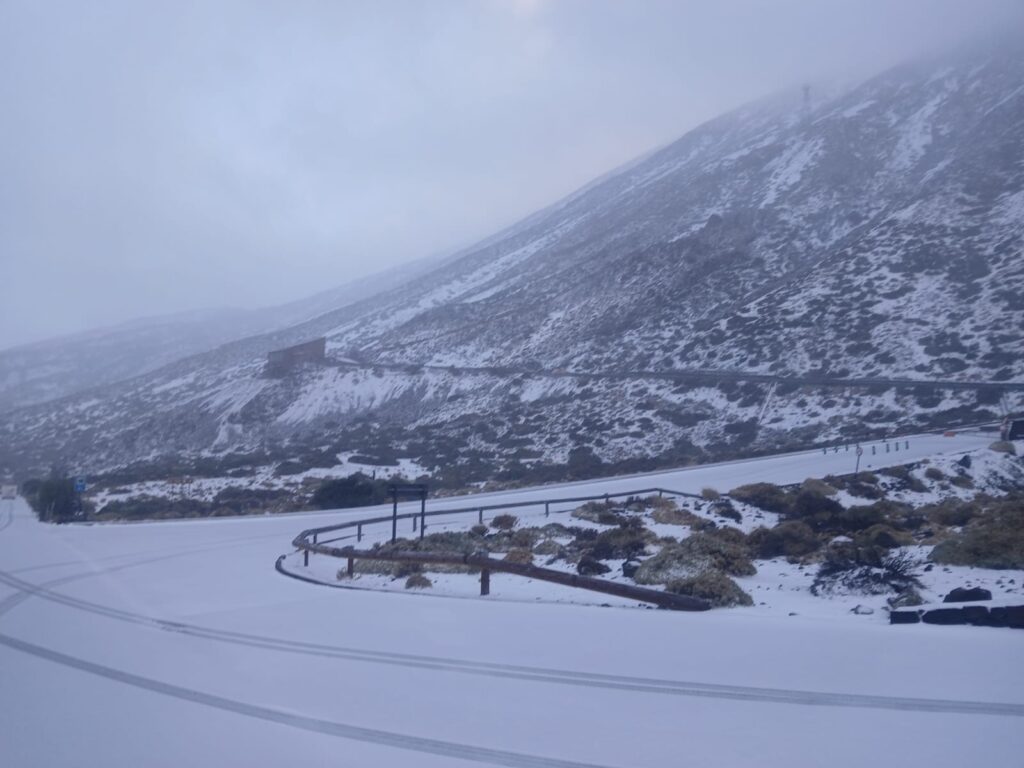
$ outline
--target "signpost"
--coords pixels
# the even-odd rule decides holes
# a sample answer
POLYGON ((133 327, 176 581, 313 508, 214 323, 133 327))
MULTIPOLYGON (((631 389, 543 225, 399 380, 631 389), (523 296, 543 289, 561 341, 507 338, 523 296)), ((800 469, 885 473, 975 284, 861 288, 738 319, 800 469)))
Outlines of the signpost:
POLYGON ((858 444, 856 448, 856 456, 855 479, 859 473, 859 466, 862 454, 863 454, 863 448, 858 444))
POLYGON ((391 541, 395 542, 397 538, 397 527, 398 501, 400 496, 409 497, 418 497, 421 503, 419 532, 422 539, 424 535, 425 523, 425 503, 428 490, 428 485, 421 483, 414 483, 410 484, 392 484, 388 485, 388 491, 392 498, 393 506, 392 531, 391 541))
POLYGON ((74 491, 77 493, 83 493, 87 488, 87 478, 83 476, 79 476, 74 479, 74 491))

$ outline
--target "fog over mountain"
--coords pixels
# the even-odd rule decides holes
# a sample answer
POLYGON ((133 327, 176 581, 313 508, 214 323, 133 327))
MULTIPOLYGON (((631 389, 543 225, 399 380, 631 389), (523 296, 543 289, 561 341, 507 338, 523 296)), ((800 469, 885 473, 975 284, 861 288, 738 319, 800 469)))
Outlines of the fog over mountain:
POLYGON ((599 175, 671 141, 702 122, 771 92, 830 81, 856 81, 903 60, 971 37, 984 39, 1019 25, 1023 9, 1013 0, 964 3, 952 0, 682 3, 550 2, 534 0, 417 3, 133 2, 106 0, 100 3, 14 2, 0 4, 0 93, 6 118, 0 128, 0 237, 0 348, 164 314, 280 305, 439 252, 454 252, 542 208, 599 175))
POLYGON ((5 421, 14 465, 60 459, 98 469, 160 456, 243 456, 250 462, 305 461, 352 451, 387 461, 406 457, 435 472, 512 473, 567 462, 677 461, 728 455, 920 425, 991 419, 1018 401, 1024 367, 1024 49, 1004 43, 918 59, 838 91, 795 88, 725 114, 420 275, 414 282, 289 328, 231 343, 131 380, 55 403, 10 412, 5 421), (327 338, 327 360, 268 377, 264 369, 267 351, 322 336, 327 338))

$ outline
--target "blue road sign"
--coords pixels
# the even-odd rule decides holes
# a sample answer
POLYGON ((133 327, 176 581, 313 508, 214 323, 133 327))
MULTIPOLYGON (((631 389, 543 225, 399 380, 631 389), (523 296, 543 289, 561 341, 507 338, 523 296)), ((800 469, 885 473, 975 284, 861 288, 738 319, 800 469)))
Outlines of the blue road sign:
POLYGON ((76 477, 74 481, 74 491, 78 493, 84 492, 87 486, 86 477, 76 477))

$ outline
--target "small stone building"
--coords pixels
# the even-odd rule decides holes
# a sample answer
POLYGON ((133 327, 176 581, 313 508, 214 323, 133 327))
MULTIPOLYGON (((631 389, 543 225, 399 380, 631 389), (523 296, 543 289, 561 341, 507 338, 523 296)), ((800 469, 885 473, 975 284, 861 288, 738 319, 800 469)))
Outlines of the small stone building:
POLYGON ((265 373, 270 376, 282 376, 304 364, 319 364, 324 362, 326 358, 326 337, 322 337, 293 346, 268 352, 265 373))

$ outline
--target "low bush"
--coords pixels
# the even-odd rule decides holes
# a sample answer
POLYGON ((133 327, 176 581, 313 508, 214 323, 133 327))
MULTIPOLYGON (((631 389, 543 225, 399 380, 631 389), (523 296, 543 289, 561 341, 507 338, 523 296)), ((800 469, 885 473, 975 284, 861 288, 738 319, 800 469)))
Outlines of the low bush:
POLYGON ((533 554, 531 550, 517 548, 509 551, 502 560, 508 562, 529 565, 533 565, 533 554))
POLYGON ((888 549, 909 545, 914 543, 913 537, 905 531, 901 531, 890 525, 879 523, 871 526, 857 533, 854 537, 854 541, 858 546, 867 547, 877 547, 888 549))
POLYGON ((843 546, 833 546, 828 549, 825 560, 819 568, 810 590, 815 595, 839 593, 870 594, 902 593, 921 586, 916 571, 917 563, 910 554, 902 551, 890 554, 880 547, 860 547, 850 542, 843 546))
POLYGON ((768 559, 781 556, 788 558, 801 558, 818 551, 821 547, 821 542, 810 527, 804 521, 786 521, 772 528, 759 528, 753 531, 748 538, 749 546, 757 557, 768 559))
POLYGON ((706 487, 701 490, 701 496, 704 500, 709 501, 716 501, 721 498, 721 494, 715 489, 710 487, 706 487))
POLYGON ((645 528, 637 518, 636 522, 627 522, 613 529, 601 531, 587 548, 586 553, 599 560, 614 559, 628 559, 636 557, 645 553, 647 544, 655 539, 654 534, 645 528))
POLYGON ((597 576, 607 574, 611 569, 599 560, 589 556, 583 555, 577 564, 577 571, 580 575, 589 576, 597 576))
POLYGON ((959 533, 938 544, 932 552, 932 559, 937 563, 999 569, 1011 569, 1024 568, 1024 495, 1016 494, 1006 499, 988 500, 959 533))
POLYGON ((793 495, 780 487, 770 483, 755 483, 737 487, 729 492, 729 496, 736 500, 758 507, 767 511, 783 514, 787 514, 791 509, 793 501, 793 495))
POLYGON ((496 530, 501 531, 510 531, 515 528, 518 523, 518 519, 516 516, 509 514, 499 514, 490 521, 489 525, 496 530))
POLYGON ((432 587, 432 581, 426 576, 420 573, 415 573, 408 577, 405 583, 405 589, 422 589, 432 587))
POLYGON ((660 507, 652 510, 651 517, 654 522, 663 524, 687 526, 698 526, 705 521, 704 519, 684 509, 679 509, 674 503, 671 508, 660 507))
POLYGON ((823 480, 815 478, 807 478, 801 485, 801 490, 806 491, 813 492, 823 496, 833 496, 837 494, 837 489, 823 480))
POLYGON ((933 481, 943 481, 947 476, 937 467, 928 467, 924 473, 926 478, 933 481))
POLYGON ((789 519, 802 520, 816 530, 828 530, 834 526, 836 520, 844 511, 842 505, 837 501, 813 490, 802 490, 797 493, 792 502, 789 512, 784 516, 789 519))
POLYGON ((752 598, 745 592, 728 576, 718 571, 708 571, 689 578, 673 580, 666 585, 665 591, 697 598, 705 600, 714 607, 749 606, 753 604, 752 598))
POLYGON ((932 523, 949 527, 960 527, 969 523, 981 507, 974 502, 966 502, 956 499, 946 499, 938 504, 927 507, 922 510, 932 523))
POLYGON ((476 536, 484 536, 488 533, 489 529, 487 525, 479 524, 474 524, 470 529, 470 533, 476 536))
POLYGON ((738 523, 742 522, 742 516, 736 509, 730 501, 726 499, 721 499, 712 504, 712 512, 719 516, 733 521, 738 523))
POLYGON ((642 562, 634 578, 639 584, 664 584, 677 579, 685 579, 710 570, 718 570, 730 575, 743 576, 756 574, 756 569, 750 559, 749 550, 745 542, 729 541, 729 535, 717 535, 711 532, 694 533, 677 544, 666 545, 658 553, 642 562))
POLYGON ((1016 448, 1012 442, 1006 441, 996 441, 989 446, 990 450, 997 452, 1010 454, 1012 455, 1016 455, 1016 448))

